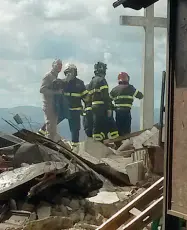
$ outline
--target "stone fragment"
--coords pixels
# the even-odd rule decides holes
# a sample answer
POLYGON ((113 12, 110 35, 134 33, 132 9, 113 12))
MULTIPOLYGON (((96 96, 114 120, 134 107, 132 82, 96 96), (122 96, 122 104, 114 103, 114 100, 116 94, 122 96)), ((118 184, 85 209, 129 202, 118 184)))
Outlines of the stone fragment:
POLYGON ((70 216, 69 216, 73 222, 74 223, 76 223, 80 221, 80 214, 77 210, 76 212, 70 214, 70 216))
POLYGON ((127 158, 131 157, 134 152, 134 149, 130 149, 132 150, 119 151, 119 150, 116 151, 116 155, 119 156, 124 156, 122 157, 127 158))
POLYGON ((101 225, 103 223, 104 219, 104 218, 99 212, 96 216, 96 221, 97 225, 101 225))
POLYGON ((85 206, 86 204, 86 200, 85 199, 81 199, 79 202, 81 207, 85 206))
POLYGON ((88 213, 87 215, 86 213, 86 215, 84 219, 84 220, 88 222, 92 220, 93 216, 92 215, 88 213))
POLYGON ((103 143, 96 141, 95 142, 92 138, 88 138, 85 142, 80 143, 79 147, 78 152, 81 156, 81 152, 85 152, 89 154, 89 155, 94 157, 98 159, 104 158, 109 156, 110 155, 114 155, 113 151, 109 148, 104 145, 103 143))
POLYGON ((60 211, 52 210, 51 215, 54 216, 62 216, 60 217, 64 216, 62 212, 60 211))
POLYGON ((118 197, 120 200, 120 201, 124 201, 124 200, 128 199, 129 196, 133 194, 129 191, 125 192, 116 192, 118 197))
POLYGON ((60 206, 61 213, 62 211, 63 216, 68 216, 68 212, 67 207, 62 204, 60 206))
POLYGON ((116 150, 120 151, 124 151, 133 149, 133 143, 131 139, 127 139, 125 140, 124 140, 122 145, 116 150))
POLYGON ((33 212, 35 208, 36 207, 32 204, 30 204, 26 202, 24 204, 23 202, 22 209, 22 210, 30 212, 33 212))
POLYGON ((38 206, 37 211, 38 219, 42 219, 50 217, 51 213, 51 206, 46 203, 42 203, 38 206))
POLYGON ((68 206, 65 207, 67 207, 67 211, 70 212, 72 211, 72 208, 68 206))
POLYGON ((98 226, 94 225, 92 225, 85 223, 78 223, 74 225, 75 228, 79 228, 79 227, 85 230, 93 230, 97 229, 98 226))
POLYGON ((115 214, 118 210, 117 205, 119 203, 114 203, 112 204, 108 205, 110 204, 105 204, 101 205, 101 208, 100 215, 101 213, 104 218, 108 218, 115 214))
POLYGON ((80 221, 83 221, 85 217, 85 213, 83 209, 81 210, 79 210, 80 221))
POLYGON ((116 192, 112 192, 103 191, 99 192, 96 196, 89 198, 87 198, 89 202, 104 204, 112 204, 118 202, 119 200, 118 196, 117 196, 116 192))
POLYGON ((27 224, 23 229, 24 230, 46 230, 48 229, 53 230, 57 230, 68 229, 72 227, 73 227, 73 223, 71 219, 66 217, 48 217, 50 218, 40 219, 42 220, 33 221, 27 224))
POLYGON ((78 210, 80 208, 79 201, 79 200, 72 199, 70 203, 69 202, 69 207, 73 209, 74 210, 78 210))
POLYGON ((63 205, 68 206, 69 206, 70 202, 70 199, 69 199, 65 197, 63 197, 61 201, 63 205))

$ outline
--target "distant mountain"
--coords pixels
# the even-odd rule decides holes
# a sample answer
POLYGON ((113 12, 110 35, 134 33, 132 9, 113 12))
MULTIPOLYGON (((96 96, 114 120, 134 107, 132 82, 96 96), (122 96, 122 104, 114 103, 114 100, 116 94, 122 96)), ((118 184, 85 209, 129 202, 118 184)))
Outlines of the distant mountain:
MULTIPOLYGON (((20 107, 8 108, 0 108, 0 117, 3 118, 3 119, 0 119, 0 131, 2 131, 8 133, 12 133, 16 131, 13 127, 8 124, 3 120, 4 119, 10 122, 14 122, 12 123, 16 124, 13 118, 14 115, 19 114, 22 119, 24 123, 24 127, 30 130, 32 128, 33 131, 37 131, 40 128, 44 121, 43 111, 40 107, 26 106, 18 106, 20 107)), ((133 107, 132 110, 132 131, 136 131, 139 130, 140 124, 140 108, 138 107, 133 107)), ((64 137, 68 139, 70 139, 70 134, 68 122, 69 121, 65 120, 59 125, 59 133, 64 137)), ((155 122, 156 124, 159 120, 159 109, 155 109, 154 114, 155 112, 155 122)), ((85 137, 83 127, 80 132, 80 140, 83 140, 85 137)), ((17 126, 19 129, 23 127, 22 125, 17 126)))

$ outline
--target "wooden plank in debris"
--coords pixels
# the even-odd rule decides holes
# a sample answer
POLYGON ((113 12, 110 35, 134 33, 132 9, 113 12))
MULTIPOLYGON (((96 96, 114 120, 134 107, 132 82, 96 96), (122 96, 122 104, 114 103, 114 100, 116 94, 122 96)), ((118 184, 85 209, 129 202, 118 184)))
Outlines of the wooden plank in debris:
POLYGON ((162 195, 160 198, 155 201, 143 211, 137 217, 133 219, 123 227, 122 226, 122 230, 130 230, 141 229, 149 224, 149 223, 158 218, 162 215, 163 197, 162 195))
MULTIPOLYGON (((146 209, 147 206, 153 201, 160 198, 162 196, 163 192, 163 183, 164 179, 163 177, 160 179, 151 186, 141 194, 138 196, 132 201, 120 210, 110 218, 107 221, 97 228, 97 230, 106 230, 110 229, 111 230, 115 230, 119 228, 120 226, 125 224, 132 220, 132 214, 129 212, 134 208, 141 210, 146 209)), ((159 200, 158 204, 160 204, 161 200, 159 200)), ((137 228, 132 228, 133 230, 137 228)), ((162 210, 160 207, 160 211, 162 210)), ((152 210, 152 205, 151 208, 152 210)))

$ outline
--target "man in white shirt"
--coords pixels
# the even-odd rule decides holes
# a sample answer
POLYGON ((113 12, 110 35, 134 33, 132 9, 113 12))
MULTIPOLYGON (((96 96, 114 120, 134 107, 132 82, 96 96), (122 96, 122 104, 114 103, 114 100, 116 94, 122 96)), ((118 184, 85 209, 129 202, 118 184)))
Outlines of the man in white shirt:
POLYGON ((59 58, 52 63, 52 70, 48 73, 45 76, 42 81, 42 83, 40 89, 40 93, 42 94, 43 98, 43 110, 45 115, 46 131, 46 137, 54 141, 58 141, 59 139, 59 135, 57 135, 57 123, 58 117, 55 111, 54 100, 54 95, 57 94, 62 94, 62 90, 55 91, 52 86, 53 86, 53 81, 57 79, 59 73, 61 72, 62 68, 62 62, 59 58))

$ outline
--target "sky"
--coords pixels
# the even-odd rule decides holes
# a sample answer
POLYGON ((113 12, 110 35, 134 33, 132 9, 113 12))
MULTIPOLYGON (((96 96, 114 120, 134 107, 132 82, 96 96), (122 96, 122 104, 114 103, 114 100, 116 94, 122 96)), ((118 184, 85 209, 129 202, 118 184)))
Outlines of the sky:
MULTIPOLYGON (((26 105, 37 106, 41 106, 41 96, 39 92, 41 81, 46 72, 50 71, 52 62, 56 58, 61 58, 64 63, 70 62, 76 64, 78 69, 78 78, 84 80, 85 84, 89 83, 93 75, 93 66, 98 61, 104 61, 108 65, 107 78, 110 88, 114 87, 117 83, 117 76, 119 72, 127 71, 131 78, 131 83, 140 90, 143 88, 142 75, 144 39, 144 29, 140 27, 119 26, 119 15, 143 16, 143 10, 139 11, 135 11, 130 9, 125 9, 121 6, 115 9, 112 7, 113 0, 41 0, 1 0, 0 16, 0 77, 1 81, 0 88, 0 108, 6 108, 26 105)), ((160 100, 161 78, 162 72, 166 67, 166 29, 155 28, 155 107, 159 107, 160 100)), ((160 0, 155 6, 155 16, 162 17, 166 17, 167 13, 167 5, 166 0, 160 0)), ((139 101, 135 101, 135 105, 139 105, 139 101)), ((63 71, 60 75, 63 79, 63 71)))

